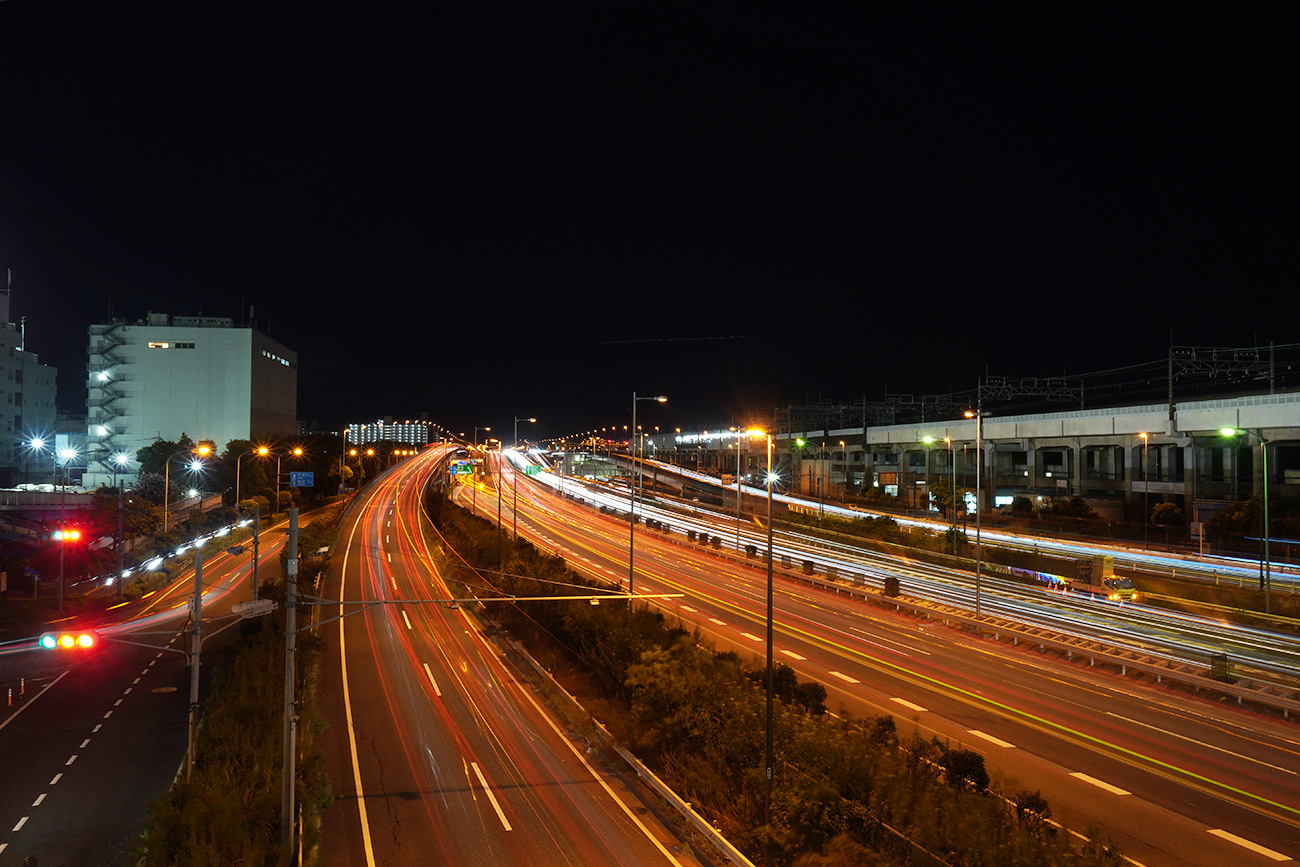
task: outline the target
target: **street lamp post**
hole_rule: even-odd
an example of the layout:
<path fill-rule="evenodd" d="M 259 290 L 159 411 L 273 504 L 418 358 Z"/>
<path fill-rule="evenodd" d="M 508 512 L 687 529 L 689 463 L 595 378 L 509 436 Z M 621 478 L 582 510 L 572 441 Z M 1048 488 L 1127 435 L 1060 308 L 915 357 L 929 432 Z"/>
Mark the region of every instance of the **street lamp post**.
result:
<path fill-rule="evenodd" d="M 471 476 L 472 488 L 472 510 L 473 514 L 477 515 L 477 498 L 478 476 L 478 457 L 471 457 L 473 472 Z M 477 440 L 477 432 L 481 429 L 487 432 L 491 432 L 491 427 L 484 427 L 474 426 L 474 449 L 477 454 L 478 449 Z"/>
<path fill-rule="evenodd" d="M 981 615 L 982 540 L 981 536 L 982 504 L 982 487 L 981 483 L 983 458 L 982 447 L 982 400 L 977 400 L 977 408 L 973 411 L 967 411 L 964 415 L 968 418 L 974 417 L 976 421 L 977 446 L 976 451 L 976 562 L 975 584 L 975 615 L 978 619 Z"/>
<path fill-rule="evenodd" d="M 517 467 L 512 466 L 512 537 L 517 540 Z M 514 417 L 514 449 L 518 447 L 518 423 L 523 420 L 534 424 L 537 420 L 535 417 Z"/>
<path fill-rule="evenodd" d="M 235 506 L 238 507 L 240 501 L 241 481 L 241 467 L 242 457 L 255 454 L 263 457 L 269 455 L 269 448 L 265 446 L 260 446 L 243 453 L 237 457 L 237 472 L 236 489 Z"/>
<path fill-rule="evenodd" d="M 191 471 L 199 469 L 203 466 L 202 458 L 207 456 L 211 450 L 207 445 L 199 445 L 182 449 L 168 457 L 165 462 L 164 483 L 164 509 L 163 532 L 167 531 L 169 527 L 170 464 L 174 458 L 183 454 L 189 454 L 195 457 L 190 466 Z"/>
<path fill-rule="evenodd" d="M 957 513 L 958 494 L 954 444 L 951 437 L 945 437 L 944 441 L 949 445 L 949 457 L 952 480 L 951 498 L 952 510 L 952 530 L 953 552 L 955 557 L 958 552 Z"/>
<path fill-rule="evenodd" d="M 632 430 L 629 439 L 629 448 L 631 452 L 631 474 L 629 488 L 629 547 L 628 592 L 630 597 L 634 595 L 634 542 L 636 521 L 635 508 L 635 492 L 636 458 L 635 449 L 633 445 L 636 427 L 636 406 L 638 401 L 645 400 L 651 400 L 662 403 L 667 401 L 667 397 L 663 395 L 648 397 L 639 397 L 633 391 L 632 400 Z M 629 605 L 633 604 L 629 599 Z"/>
<path fill-rule="evenodd" d="M 736 475 L 737 489 L 736 537 L 736 546 L 738 552 L 740 550 L 741 540 L 742 502 L 743 497 L 742 486 L 742 465 L 741 461 L 742 437 L 738 430 L 735 444 L 737 455 L 737 471 Z"/>
<path fill-rule="evenodd" d="M 1144 550 L 1149 550 L 1149 526 L 1150 522 L 1149 501 L 1148 497 L 1149 487 L 1148 469 L 1149 465 L 1148 456 L 1149 435 L 1146 431 L 1138 434 L 1143 442 L 1143 462 L 1140 476 L 1143 482 L 1143 516 L 1144 538 Z"/>
<path fill-rule="evenodd" d="M 774 767 L 773 705 L 774 685 L 774 643 L 773 516 L 773 490 L 776 479 L 772 464 L 772 433 L 756 430 L 747 431 L 750 436 L 765 436 L 767 441 L 767 582 L 766 605 L 766 690 L 765 727 L 765 758 L 764 825 L 771 825 L 771 796 Z"/>
<path fill-rule="evenodd" d="M 273 513 L 278 510 L 279 497 L 281 486 L 281 462 L 286 453 L 282 452 L 277 455 L 276 486 L 276 501 L 272 509 Z M 300 457 L 304 454 L 304 450 L 300 447 L 294 447 L 289 454 L 296 458 Z M 368 453 L 373 455 L 373 448 Z"/>
<path fill-rule="evenodd" d="M 1269 518 L 1268 469 L 1267 440 L 1263 435 L 1262 430 L 1258 432 L 1246 429 L 1225 428 L 1219 432 L 1225 436 L 1245 435 L 1254 437 L 1260 442 L 1261 456 L 1263 514 L 1263 527 L 1262 532 L 1263 546 L 1260 575 L 1260 589 L 1264 594 L 1265 614 L 1271 613 L 1271 564 L 1269 542 L 1270 533 Z"/>

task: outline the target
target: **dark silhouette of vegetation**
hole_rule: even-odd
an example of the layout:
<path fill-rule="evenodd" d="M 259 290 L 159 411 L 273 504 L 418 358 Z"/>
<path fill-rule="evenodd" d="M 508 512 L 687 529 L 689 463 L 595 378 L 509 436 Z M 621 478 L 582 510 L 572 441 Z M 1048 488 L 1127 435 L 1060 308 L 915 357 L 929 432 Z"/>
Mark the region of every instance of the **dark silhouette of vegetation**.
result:
<path fill-rule="evenodd" d="M 137 862 L 145 867 L 190 867 L 194 865 L 286 865 L 295 861 L 280 850 L 281 777 L 283 761 L 284 634 L 283 604 L 285 589 L 283 582 L 264 589 L 263 596 L 279 603 L 268 629 L 260 620 L 244 624 L 238 641 L 226 652 L 215 673 L 200 728 L 194 779 L 180 782 L 151 805 L 151 820 L 141 839 Z M 297 765 L 297 800 L 302 809 L 302 848 L 311 851 L 319 841 L 319 815 L 333 801 L 324 758 L 315 742 L 326 725 L 315 703 L 316 669 L 325 643 L 308 631 L 297 635 L 297 695 L 299 719 L 299 759 Z M 334 541 L 343 503 L 322 512 L 300 530 L 299 547 L 304 556 L 298 579 L 300 591 L 310 591 L 326 560 L 311 553 Z M 311 609 L 298 608 L 304 618 Z"/>

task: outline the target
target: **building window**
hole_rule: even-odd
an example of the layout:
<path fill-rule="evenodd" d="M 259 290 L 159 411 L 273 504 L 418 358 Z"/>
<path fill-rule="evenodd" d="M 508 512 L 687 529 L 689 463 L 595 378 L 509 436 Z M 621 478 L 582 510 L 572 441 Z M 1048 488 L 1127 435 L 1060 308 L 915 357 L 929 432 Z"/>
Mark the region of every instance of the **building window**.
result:
<path fill-rule="evenodd" d="M 150 341 L 146 344 L 148 349 L 166 349 L 170 348 L 170 343 L 163 341 Z"/>

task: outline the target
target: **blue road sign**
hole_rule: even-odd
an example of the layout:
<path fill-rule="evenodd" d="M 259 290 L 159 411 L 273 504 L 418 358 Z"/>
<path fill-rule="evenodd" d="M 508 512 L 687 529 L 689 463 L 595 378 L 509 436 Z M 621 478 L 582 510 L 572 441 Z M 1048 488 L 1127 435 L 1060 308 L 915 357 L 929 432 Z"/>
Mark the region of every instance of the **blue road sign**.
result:
<path fill-rule="evenodd" d="M 289 487 L 297 487 L 301 488 L 314 487 L 314 472 L 290 472 Z"/>

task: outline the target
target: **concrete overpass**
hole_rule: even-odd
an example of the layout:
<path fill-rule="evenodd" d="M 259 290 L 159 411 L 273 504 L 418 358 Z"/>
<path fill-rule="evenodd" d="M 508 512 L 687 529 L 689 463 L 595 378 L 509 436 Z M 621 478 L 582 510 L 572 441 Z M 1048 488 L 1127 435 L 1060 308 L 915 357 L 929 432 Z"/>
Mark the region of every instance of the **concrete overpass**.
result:
<path fill-rule="evenodd" d="M 976 462 L 981 461 L 981 487 L 987 508 L 1007 503 L 1017 495 L 1043 501 L 1081 496 L 1104 518 L 1137 521 L 1160 501 L 1177 503 L 1189 521 L 1202 521 L 1227 503 L 1259 493 L 1264 483 L 1260 438 L 1266 441 L 1269 496 L 1300 496 L 1300 391 L 1159 404 L 1002 416 L 986 410 L 978 445 L 976 419 L 961 418 L 893 425 L 775 433 L 775 462 L 794 490 L 815 497 L 818 491 L 856 493 L 874 485 L 899 496 L 906 505 L 922 506 L 928 485 L 955 475 L 959 487 L 975 488 Z M 742 473 L 759 473 L 767 464 L 764 446 L 730 430 L 647 436 L 647 455 L 719 476 L 735 474 L 738 464 Z M 1251 431 L 1248 435 L 1223 436 L 1221 428 Z"/>

